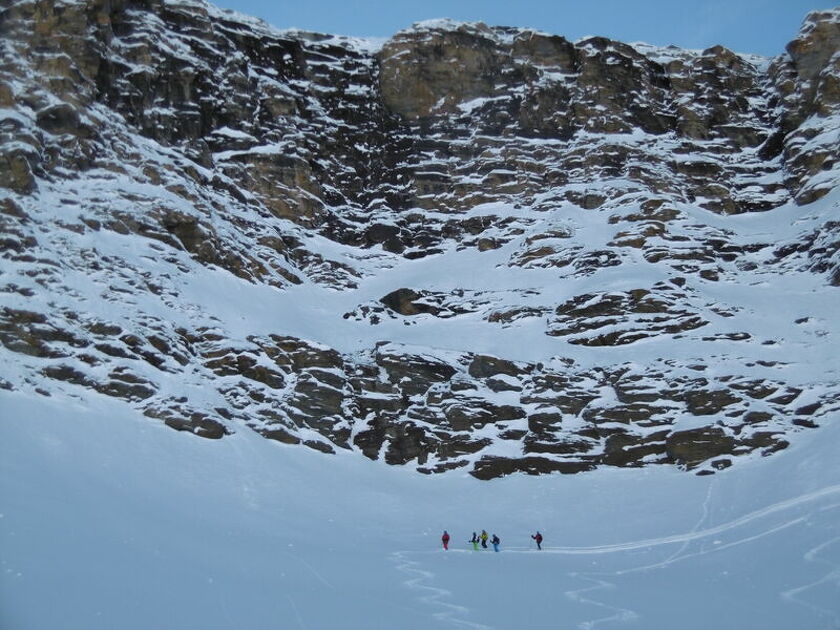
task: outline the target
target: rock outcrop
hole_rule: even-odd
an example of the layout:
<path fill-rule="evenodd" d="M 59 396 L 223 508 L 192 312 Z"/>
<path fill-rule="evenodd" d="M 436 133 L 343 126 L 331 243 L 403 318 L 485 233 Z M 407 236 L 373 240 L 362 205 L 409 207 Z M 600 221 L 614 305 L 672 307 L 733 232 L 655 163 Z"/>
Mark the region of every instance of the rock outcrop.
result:
<path fill-rule="evenodd" d="M 769 60 L 714 46 L 700 52 L 621 43 L 597 36 L 576 42 L 532 30 L 438 21 L 416 24 L 377 47 L 364 40 L 281 30 L 195 0 L 21 0 L 0 10 L 0 230 L 2 237 L 0 389 L 41 395 L 113 397 L 172 428 L 217 440 L 247 426 L 270 439 L 330 453 L 343 449 L 427 473 L 461 469 L 483 480 L 512 473 L 576 473 L 602 466 L 634 467 L 665 463 L 709 473 L 729 467 L 739 454 L 771 454 L 840 411 L 840 378 L 833 363 L 839 330 L 831 320 L 840 278 L 837 135 L 840 124 L 840 10 L 812 12 L 785 53 Z"/>

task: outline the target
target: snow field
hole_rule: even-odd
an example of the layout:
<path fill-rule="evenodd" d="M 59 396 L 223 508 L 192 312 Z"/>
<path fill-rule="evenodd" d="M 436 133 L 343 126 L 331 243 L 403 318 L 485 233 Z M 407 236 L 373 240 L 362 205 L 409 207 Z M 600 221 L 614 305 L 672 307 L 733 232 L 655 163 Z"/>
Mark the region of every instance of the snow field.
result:
<path fill-rule="evenodd" d="M 0 627 L 15 629 L 276 628 L 614 628 L 835 628 L 840 620 L 840 533 L 840 469 L 832 445 L 837 425 L 805 434 L 789 449 L 770 458 L 756 458 L 715 476 L 699 477 L 663 467 L 640 470 L 602 470 L 575 476 L 511 477 L 482 483 L 460 473 L 427 477 L 345 453 L 333 457 L 268 441 L 245 429 L 221 441 L 203 440 L 150 421 L 101 396 L 84 402 L 3 392 L 0 441 Z M 502 539 L 501 552 L 472 551 L 468 536 L 483 528 Z M 547 537 L 538 553 L 529 536 L 538 528 Z M 439 547 L 443 528 L 453 534 L 449 553 Z"/>

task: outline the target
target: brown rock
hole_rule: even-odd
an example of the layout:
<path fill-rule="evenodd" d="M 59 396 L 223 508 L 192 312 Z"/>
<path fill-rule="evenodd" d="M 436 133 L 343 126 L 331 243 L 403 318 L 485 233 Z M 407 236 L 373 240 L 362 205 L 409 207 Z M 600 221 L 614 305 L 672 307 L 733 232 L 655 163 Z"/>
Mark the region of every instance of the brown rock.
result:
<path fill-rule="evenodd" d="M 604 448 L 603 462 L 608 465 L 624 467 L 638 467 L 650 462 L 650 456 L 654 456 L 659 461 L 663 461 L 666 457 L 666 443 L 664 439 L 667 432 L 646 437 L 631 435 L 626 433 L 614 434 L 607 438 Z"/>
<path fill-rule="evenodd" d="M 462 25 L 451 31 L 435 29 L 428 31 L 409 30 L 394 37 L 385 44 L 378 56 L 380 61 L 380 87 L 384 104 L 390 110 L 410 120 L 456 110 L 458 104 L 477 98 L 492 96 L 495 92 L 503 60 L 493 41 L 485 35 L 488 30 L 485 25 Z"/>
<path fill-rule="evenodd" d="M 487 378 L 501 374 L 516 377 L 522 376 L 528 372 L 526 366 L 502 359 L 484 355 L 475 355 L 470 364 L 468 370 L 469 374 L 474 378 Z"/>
<path fill-rule="evenodd" d="M 731 436 L 725 434 L 722 429 L 711 427 L 674 432 L 669 435 L 666 440 L 666 453 L 669 460 L 685 466 L 690 469 L 711 458 L 732 453 L 736 445 L 735 439 Z"/>
<path fill-rule="evenodd" d="M 518 472 L 534 475 L 558 472 L 565 474 L 572 474 L 591 470 L 595 468 L 594 464 L 581 461 L 558 461 L 550 459 L 532 456 L 520 458 L 515 460 L 489 456 L 485 456 L 476 463 L 470 474 L 478 479 L 485 480 L 506 476 Z"/>
<path fill-rule="evenodd" d="M 685 396 L 687 407 L 690 413 L 697 415 L 713 415 L 719 413 L 726 407 L 740 401 L 739 397 L 727 390 L 721 389 L 711 391 L 705 390 L 688 392 Z"/>

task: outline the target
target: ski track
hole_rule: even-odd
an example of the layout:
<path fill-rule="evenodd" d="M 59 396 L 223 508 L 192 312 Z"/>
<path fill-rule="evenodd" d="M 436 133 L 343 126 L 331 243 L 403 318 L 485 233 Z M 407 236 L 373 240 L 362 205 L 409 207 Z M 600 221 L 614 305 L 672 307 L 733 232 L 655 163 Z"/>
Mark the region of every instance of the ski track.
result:
<path fill-rule="evenodd" d="M 577 627 L 583 630 L 591 630 L 600 624 L 615 622 L 628 622 L 638 619 L 637 613 L 632 610 L 610 605 L 603 602 L 585 597 L 584 594 L 589 592 L 615 588 L 615 584 L 592 576 L 578 573 L 568 573 L 569 577 L 581 579 L 595 584 L 582 589 L 571 590 L 564 592 L 567 598 L 579 604 L 589 604 L 614 613 L 607 616 L 579 623 Z"/>
<path fill-rule="evenodd" d="M 300 556 L 289 551 L 283 550 L 282 553 L 303 565 L 313 576 L 327 587 L 331 589 L 335 589 L 335 586 L 330 582 L 310 564 Z"/>
<path fill-rule="evenodd" d="M 419 568 L 419 562 L 410 560 L 405 556 L 409 553 L 418 553 L 425 554 L 430 552 L 396 551 L 390 554 L 390 558 L 396 565 L 398 570 L 410 576 L 403 584 L 409 588 L 425 592 L 419 599 L 422 603 L 443 608 L 442 612 L 434 613 L 434 618 L 457 627 L 478 630 L 494 630 L 489 626 L 469 621 L 462 618 L 470 614 L 470 608 L 448 602 L 443 599 L 453 596 L 449 590 L 430 585 L 428 582 L 434 579 L 435 573 Z M 462 550 L 450 550 L 449 553 L 466 552 Z"/>
<path fill-rule="evenodd" d="M 702 508 L 701 518 L 691 532 L 682 536 L 664 537 L 642 542 L 591 548 L 584 550 L 591 553 L 605 553 L 682 542 L 680 549 L 661 562 L 613 572 L 608 575 L 619 576 L 663 567 L 694 557 L 716 552 L 753 541 L 795 525 L 807 522 L 808 516 L 798 517 L 752 535 L 738 538 L 726 544 L 717 544 L 711 549 L 702 549 L 690 554 L 682 554 L 691 542 L 737 528 L 756 519 L 795 507 L 840 491 L 840 485 L 830 486 L 824 489 L 774 504 L 724 524 L 706 529 L 699 528 L 708 517 L 712 493 L 711 483 Z M 614 622 L 625 622 L 637 620 L 638 616 L 634 611 L 613 606 L 588 598 L 582 597 L 582 593 L 593 592 L 615 588 L 615 584 L 596 577 L 597 573 L 574 574 L 574 576 L 594 582 L 593 586 L 575 591 L 567 591 L 566 596 L 575 601 L 591 604 L 615 611 L 614 615 L 584 622 L 577 626 L 583 630 L 590 630 L 599 624 Z M 834 612 L 801 600 L 797 596 L 802 592 L 831 580 L 840 586 L 840 567 L 816 556 L 818 552 L 840 540 L 838 537 L 813 548 L 804 555 L 805 560 L 821 562 L 830 566 L 832 570 L 819 580 L 782 593 L 783 598 L 802 605 L 822 617 L 831 618 L 833 630 L 840 630 L 840 617 Z M 549 551 L 564 553 L 579 553 L 582 549 L 572 550 L 555 549 Z"/>
<path fill-rule="evenodd" d="M 828 582 L 833 582 L 835 586 L 840 587 L 840 565 L 831 562 L 818 556 L 823 550 L 840 541 L 840 535 L 814 547 L 804 554 L 804 559 L 809 562 L 815 562 L 829 566 L 830 570 L 821 578 L 813 582 L 782 592 L 781 597 L 787 601 L 800 605 L 810 610 L 819 616 L 828 619 L 832 630 L 840 629 L 840 614 L 835 610 L 830 610 L 807 601 L 800 597 L 801 594 L 813 588 Z"/>
<path fill-rule="evenodd" d="M 616 544 L 588 547 L 544 547 L 543 553 L 551 553 L 569 555 L 607 554 L 619 551 L 626 551 L 663 545 L 681 543 L 705 538 L 735 529 L 753 521 L 778 512 L 834 494 L 840 494 L 840 483 L 795 498 L 772 504 L 765 508 L 747 514 L 741 517 L 722 524 L 704 529 L 695 529 L 688 533 Z M 803 519 L 788 522 L 785 526 L 789 526 Z"/>
<path fill-rule="evenodd" d="M 618 576 L 650 570 L 664 568 L 677 562 L 704 555 L 717 552 L 746 543 L 751 542 L 801 523 L 806 522 L 807 518 L 801 517 L 781 524 L 753 535 L 738 539 L 726 544 L 718 544 L 711 549 L 705 550 L 702 549 L 693 553 L 682 555 L 677 558 L 669 558 L 664 561 L 617 571 L 611 573 L 611 575 Z"/>
<path fill-rule="evenodd" d="M 298 626 L 303 630 L 308 630 L 308 626 L 306 625 L 294 600 L 289 594 L 286 594 L 286 597 L 294 613 Z"/>
<path fill-rule="evenodd" d="M 541 555 L 580 555 L 607 554 L 681 543 L 681 547 L 661 562 L 612 572 L 605 575 L 617 576 L 664 567 L 694 557 L 716 552 L 753 541 L 807 521 L 809 516 L 800 516 L 750 535 L 739 537 L 725 544 L 716 541 L 712 549 L 701 549 L 692 553 L 684 554 L 692 541 L 700 540 L 739 528 L 758 519 L 836 494 L 840 494 L 840 483 L 790 499 L 773 504 L 717 526 L 700 528 L 709 518 L 713 484 L 710 483 L 702 508 L 702 513 L 696 524 L 688 533 L 616 544 L 588 547 L 545 547 L 540 551 L 527 547 L 510 547 L 503 549 L 507 553 L 537 553 Z M 419 562 L 407 559 L 406 554 L 426 555 L 439 552 L 406 550 L 389 554 L 401 572 L 411 575 L 404 583 L 409 588 L 423 590 L 426 594 L 419 599 L 427 604 L 443 607 L 444 611 L 433 616 L 456 627 L 492 630 L 487 626 L 456 617 L 468 615 L 470 610 L 463 606 L 443 601 L 444 597 L 452 597 L 452 592 L 427 584 L 435 578 L 432 572 L 419 568 Z M 574 602 L 599 607 L 612 614 L 581 622 L 576 626 L 582 630 L 591 630 L 600 624 L 636 622 L 639 618 L 637 611 L 612 605 L 590 598 L 587 594 L 616 588 L 615 584 L 604 579 L 604 575 L 596 572 L 566 574 L 571 578 L 589 581 L 591 585 L 565 592 L 565 597 Z M 840 567 L 818 556 L 821 551 L 840 541 L 838 536 L 811 549 L 804 556 L 805 561 L 822 563 L 830 566 L 830 571 L 820 579 L 781 593 L 782 598 L 805 607 L 822 617 L 830 619 L 831 630 L 840 630 L 840 617 L 838 613 L 810 603 L 800 598 L 801 593 L 830 581 L 840 586 Z M 447 553 L 475 553 L 467 550 L 450 549 Z M 818 511 L 840 507 L 836 504 L 819 507 Z"/>
<path fill-rule="evenodd" d="M 601 578 L 596 578 L 593 573 L 571 573 L 570 577 L 587 580 L 595 584 L 583 589 L 565 591 L 565 596 L 569 599 L 578 603 L 588 604 L 611 611 L 611 615 L 585 621 L 578 624 L 578 628 L 582 630 L 591 630 L 601 624 L 607 624 L 611 622 L 621 623 L 637 620 L 639 615 L 633 610 L 614 606 L 584 596 L 585 593 L 593 593 L 604 590 L 615 589 L 616 585 Z M 709 485 L 702 507 L 700 517 L 690 533 L 696 534 L 709 517 L 714 479 Z M 694 554 L 683 555 L 691 544 L 692 538 L 683 541 L 681 546 L 657 566 L 666 566 L 681 559 L 688 557 Z M 620 571 L 615 573 L 616 577 L 626 572 Z"/>
<path fill-rule="evenodd" d="M 701 515 L 695 526 L 691 531 L 693 533 L 697 533 L 708 518 L 710 511 L 709 507 L 711 502 L 714 480 L 709 484 L 704 502 L 702 506 Z M 677 560 L 689 547 L 691 543 L 690 539 L 683 542 L 682 546 L 669 556 L 664 562 L 668 564 Z"/>

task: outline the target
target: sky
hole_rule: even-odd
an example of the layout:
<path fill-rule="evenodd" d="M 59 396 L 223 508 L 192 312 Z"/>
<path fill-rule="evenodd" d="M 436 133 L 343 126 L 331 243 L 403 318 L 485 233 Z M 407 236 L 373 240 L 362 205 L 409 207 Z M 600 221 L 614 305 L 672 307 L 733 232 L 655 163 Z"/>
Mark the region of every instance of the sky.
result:
<path fill-rule="evenodd" d="M 573 41 L 589 35 L 600 35 L 626 42 L 645 42 L 657 45 L 676 45 L 684 48 L 703 49 L 720 43 L 737 52 L 772 56 L 783 53 L 786 44 L 795 37 L 806 14 L 811 10 L 832 7 L 831 1 L 809 0 L 445 0 L 310 0 L 306 2 L 278 2 L 274 0 L 216 0 L 214 4 L 263 19 L 278 28 L 297 28 L 334 34 L 368 37 L 388 37 L 417 21 L 446 17 L 462 21 L 482 21 L 488 24 L 527 27 L 564 36 Z"/>

